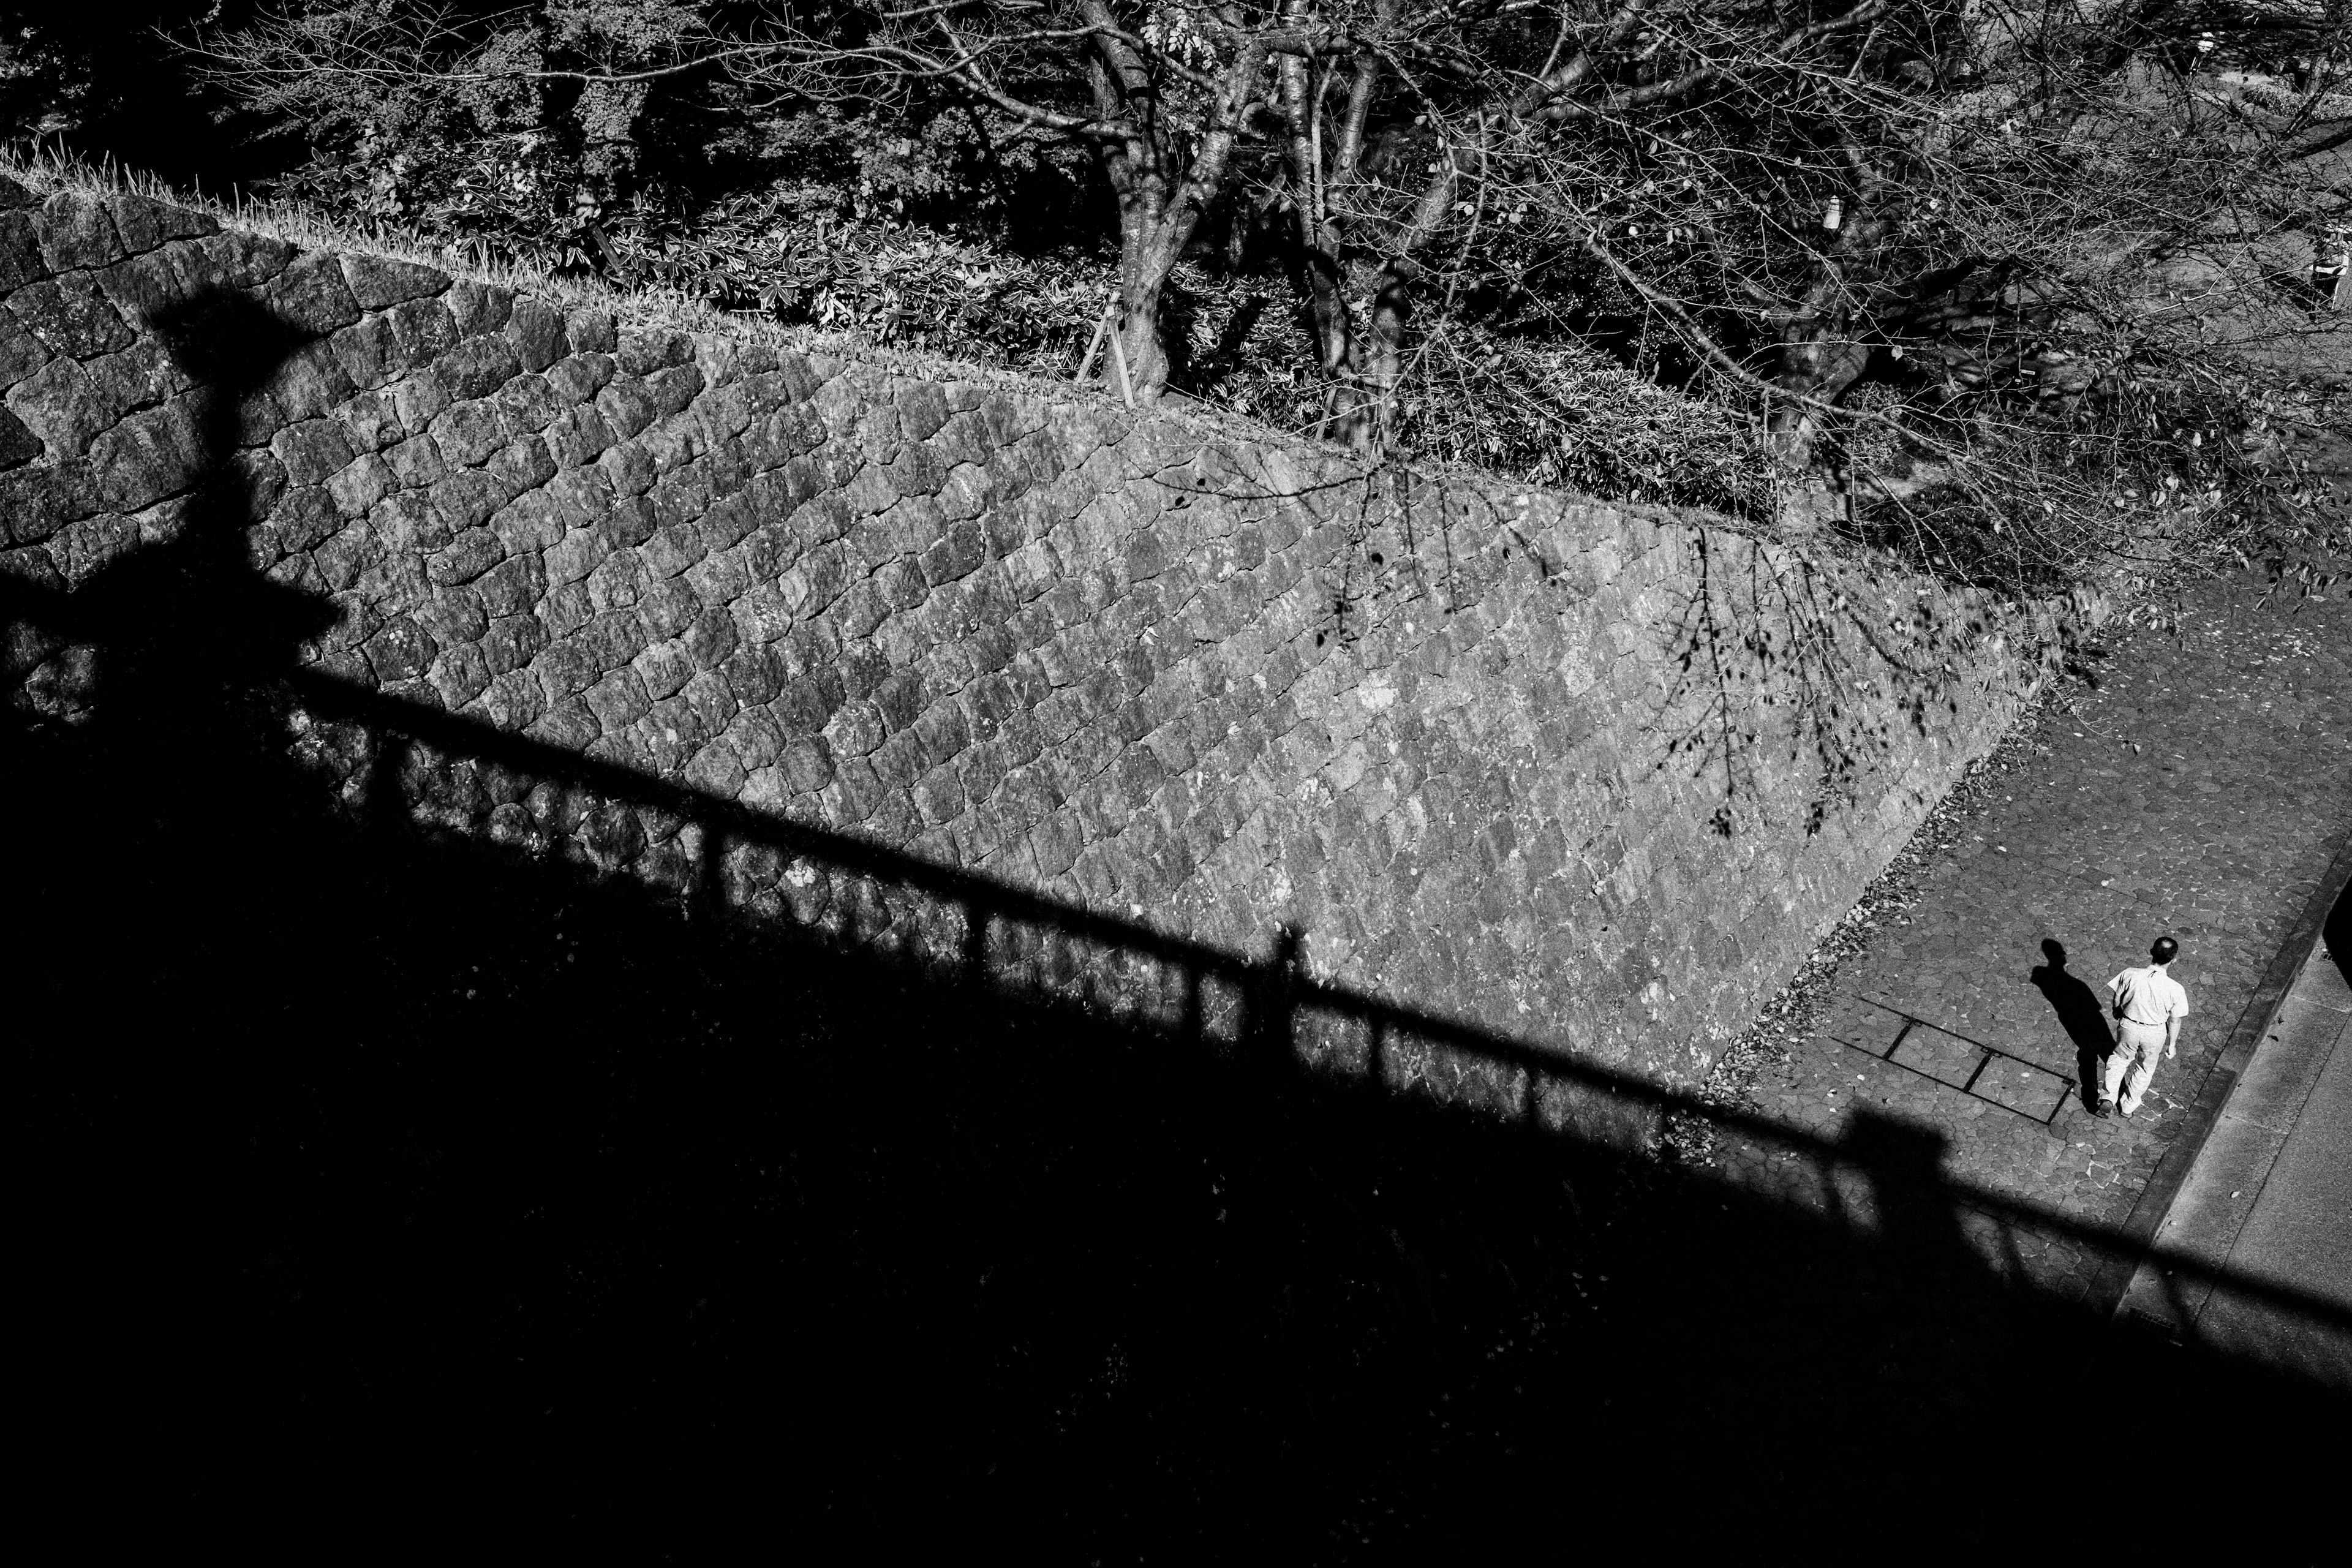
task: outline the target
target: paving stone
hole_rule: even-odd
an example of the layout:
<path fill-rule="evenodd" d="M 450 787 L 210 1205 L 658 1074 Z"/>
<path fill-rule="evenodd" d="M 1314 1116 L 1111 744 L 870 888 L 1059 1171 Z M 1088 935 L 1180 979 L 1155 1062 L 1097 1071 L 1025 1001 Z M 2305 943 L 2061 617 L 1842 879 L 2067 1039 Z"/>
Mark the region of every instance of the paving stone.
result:
<path fill-rule="evenodd" d="M 2069 1085 L 2058 1076 L 2013 1059 L 1995 1056 L 1986 1063 L 1972 1087 L 1973 1093 L 2038 1121 L 2045 1121 L 2053 1115 L 2069 1090 Z"/>
<path fill-rule="evenodd" d="M 1989 1054 L 1980 1047 L 1925 1024 L 1914 1024 L 1889 1059 L 1954 1088 L 1964 1089 L 1976 1079 Z"/>

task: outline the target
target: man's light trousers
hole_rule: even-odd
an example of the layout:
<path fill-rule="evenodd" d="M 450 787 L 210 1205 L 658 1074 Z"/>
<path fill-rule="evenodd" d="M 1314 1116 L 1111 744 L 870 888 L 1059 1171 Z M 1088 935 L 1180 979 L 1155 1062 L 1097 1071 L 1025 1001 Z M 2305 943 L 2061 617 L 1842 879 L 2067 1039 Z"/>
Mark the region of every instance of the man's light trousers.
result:
<path fill-rule="evenodd" d="M 2125 1114 L 2137 1112 L 2158 1062 L 2165 1053 L 2167 1031 L 2164 1026 L 2118 1022 L 2116 1044 L 2105 1059 L 2101 1076 L 2101 1099 L 2118 1102 Z"/>

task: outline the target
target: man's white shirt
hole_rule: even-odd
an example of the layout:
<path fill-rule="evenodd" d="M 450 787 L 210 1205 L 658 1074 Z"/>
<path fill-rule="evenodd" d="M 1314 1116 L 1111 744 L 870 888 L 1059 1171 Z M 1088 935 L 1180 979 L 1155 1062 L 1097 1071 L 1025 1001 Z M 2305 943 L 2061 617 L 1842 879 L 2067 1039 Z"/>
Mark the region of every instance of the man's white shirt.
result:
<path fill-rule="evenodd" d="M 2123 971 L 2107 983 L 2107 989 L 2125 1021 L 2144 1026 L 2160 1026 L 2169 1019 L 2186 1016 L 2189 1009 L 2184 988 L 2158 966 L 2150 965 Z"/>

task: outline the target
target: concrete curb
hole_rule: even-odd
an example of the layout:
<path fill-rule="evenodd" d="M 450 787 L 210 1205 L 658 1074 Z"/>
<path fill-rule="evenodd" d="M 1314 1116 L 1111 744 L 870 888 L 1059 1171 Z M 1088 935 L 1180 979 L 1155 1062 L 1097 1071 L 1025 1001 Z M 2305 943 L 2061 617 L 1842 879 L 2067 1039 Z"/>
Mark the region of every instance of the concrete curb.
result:
<path fill-rule="evenodd" d="M 2112 1317 L 2123 1318 L 2139 1274 L 2151 1268 L 2148 1252 L 2262 1041 L 2269 1035 L 2289 994 L 2315 952 L 2329 913 L 2352 882 L 2352 832 L 2347 832 L 2302 913 L 2270 963 L 2219 1057 L 2208 1071 L 2189 1112 L 2188 1126 L 2172 1142 L 2122 1226 L 2126 1250 L 2102 1265 L 2092 1281 L 2091 1299 L 2106 1306 Z"/>

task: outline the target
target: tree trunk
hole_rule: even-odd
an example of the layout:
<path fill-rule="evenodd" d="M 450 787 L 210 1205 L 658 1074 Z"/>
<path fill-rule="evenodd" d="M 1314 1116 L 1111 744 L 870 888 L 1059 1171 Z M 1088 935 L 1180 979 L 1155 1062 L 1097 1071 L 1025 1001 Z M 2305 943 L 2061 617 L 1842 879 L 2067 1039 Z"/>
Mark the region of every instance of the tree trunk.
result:
<path fill-rule="evenodd" d="M 1277 67 L 1284 114 L 1289 122 L 1289 153 L 1295 226 L 1295 286 L 1305 301 L 1319 368 L 1325 381 L 1321 435 L 1361 446 L 1364 400 L 1356 380 L 1362 354 L 1344 295 L 1339 232 L 1328 209 L 1316 89 L 1305 59 L 1285 55 Z M 1369 56 L 1357 66 L 1333 179 L 1351 179 L 1378 68 L 1378 59 Z M 1307 19 L 1307 0 L 1290 0 L 1288 14 L 1295 24 Z"/>
<path fill-rule="evenodd" d="M 1121 317 L 1116 326 L 1120 352 L 1124 354 L 1130 388 L 1119 386 L 1116 363 L 1105 364 L 1106 382 L 1112 391 L 1130 392 L 1138 404 L 1155 400 L 1165 388 L 1171 366 L 1160 330 L 1161 302 L 1172 261 L 1161 261 L 1156 235 L 1137 236 L 1138 242 L 1124 242 L 1120 273 Z"/>
<path fill-rule="evenodd" d="M 1152 74 L 1119 37 L 1117 22 L 1102 0 L 1084 0 L 1080 14 L 1098 31 L 1090 65 L 1091 86 L 1104 119 L 1126 118 L 1135 129 L 1121 141 L 1103 144 L 1104 172 L 1118 199 L 1121 230 L 1119 341 L 1136 402 L 1152 402 L 1165 387 L 1170 366 L 1161 334 L 1160 310 L 1167 281 L 1203 215 L 1231 177 L 1233 150 L 1259 88 L 1267 58 L 1264 43 L 1245 39 L 1221 77 L 1214 107 L 1188 158 L 1179 158 L 1176 131 L 1159 115 Z M 1105 368 L 1116 389 L 1117 367 Z"/>
<path fill-rule="evenodd" d="M 1403 376 L 1405 339 L 1413 311 L 1413 290 L 1423 273 L 1415 254 L 1434 236 L 1453 205 L 1460 170 L 1457 153 L 1443 149 L 1410 221 L 1395 241 L 1374 287 L 1366 340 L 1358 371 L 1361 394 L 1356 405 L 1334 424 L 1329 435 L 1360 451 L 1384 448 L 1396 419 L 1395 399 Z"/>

